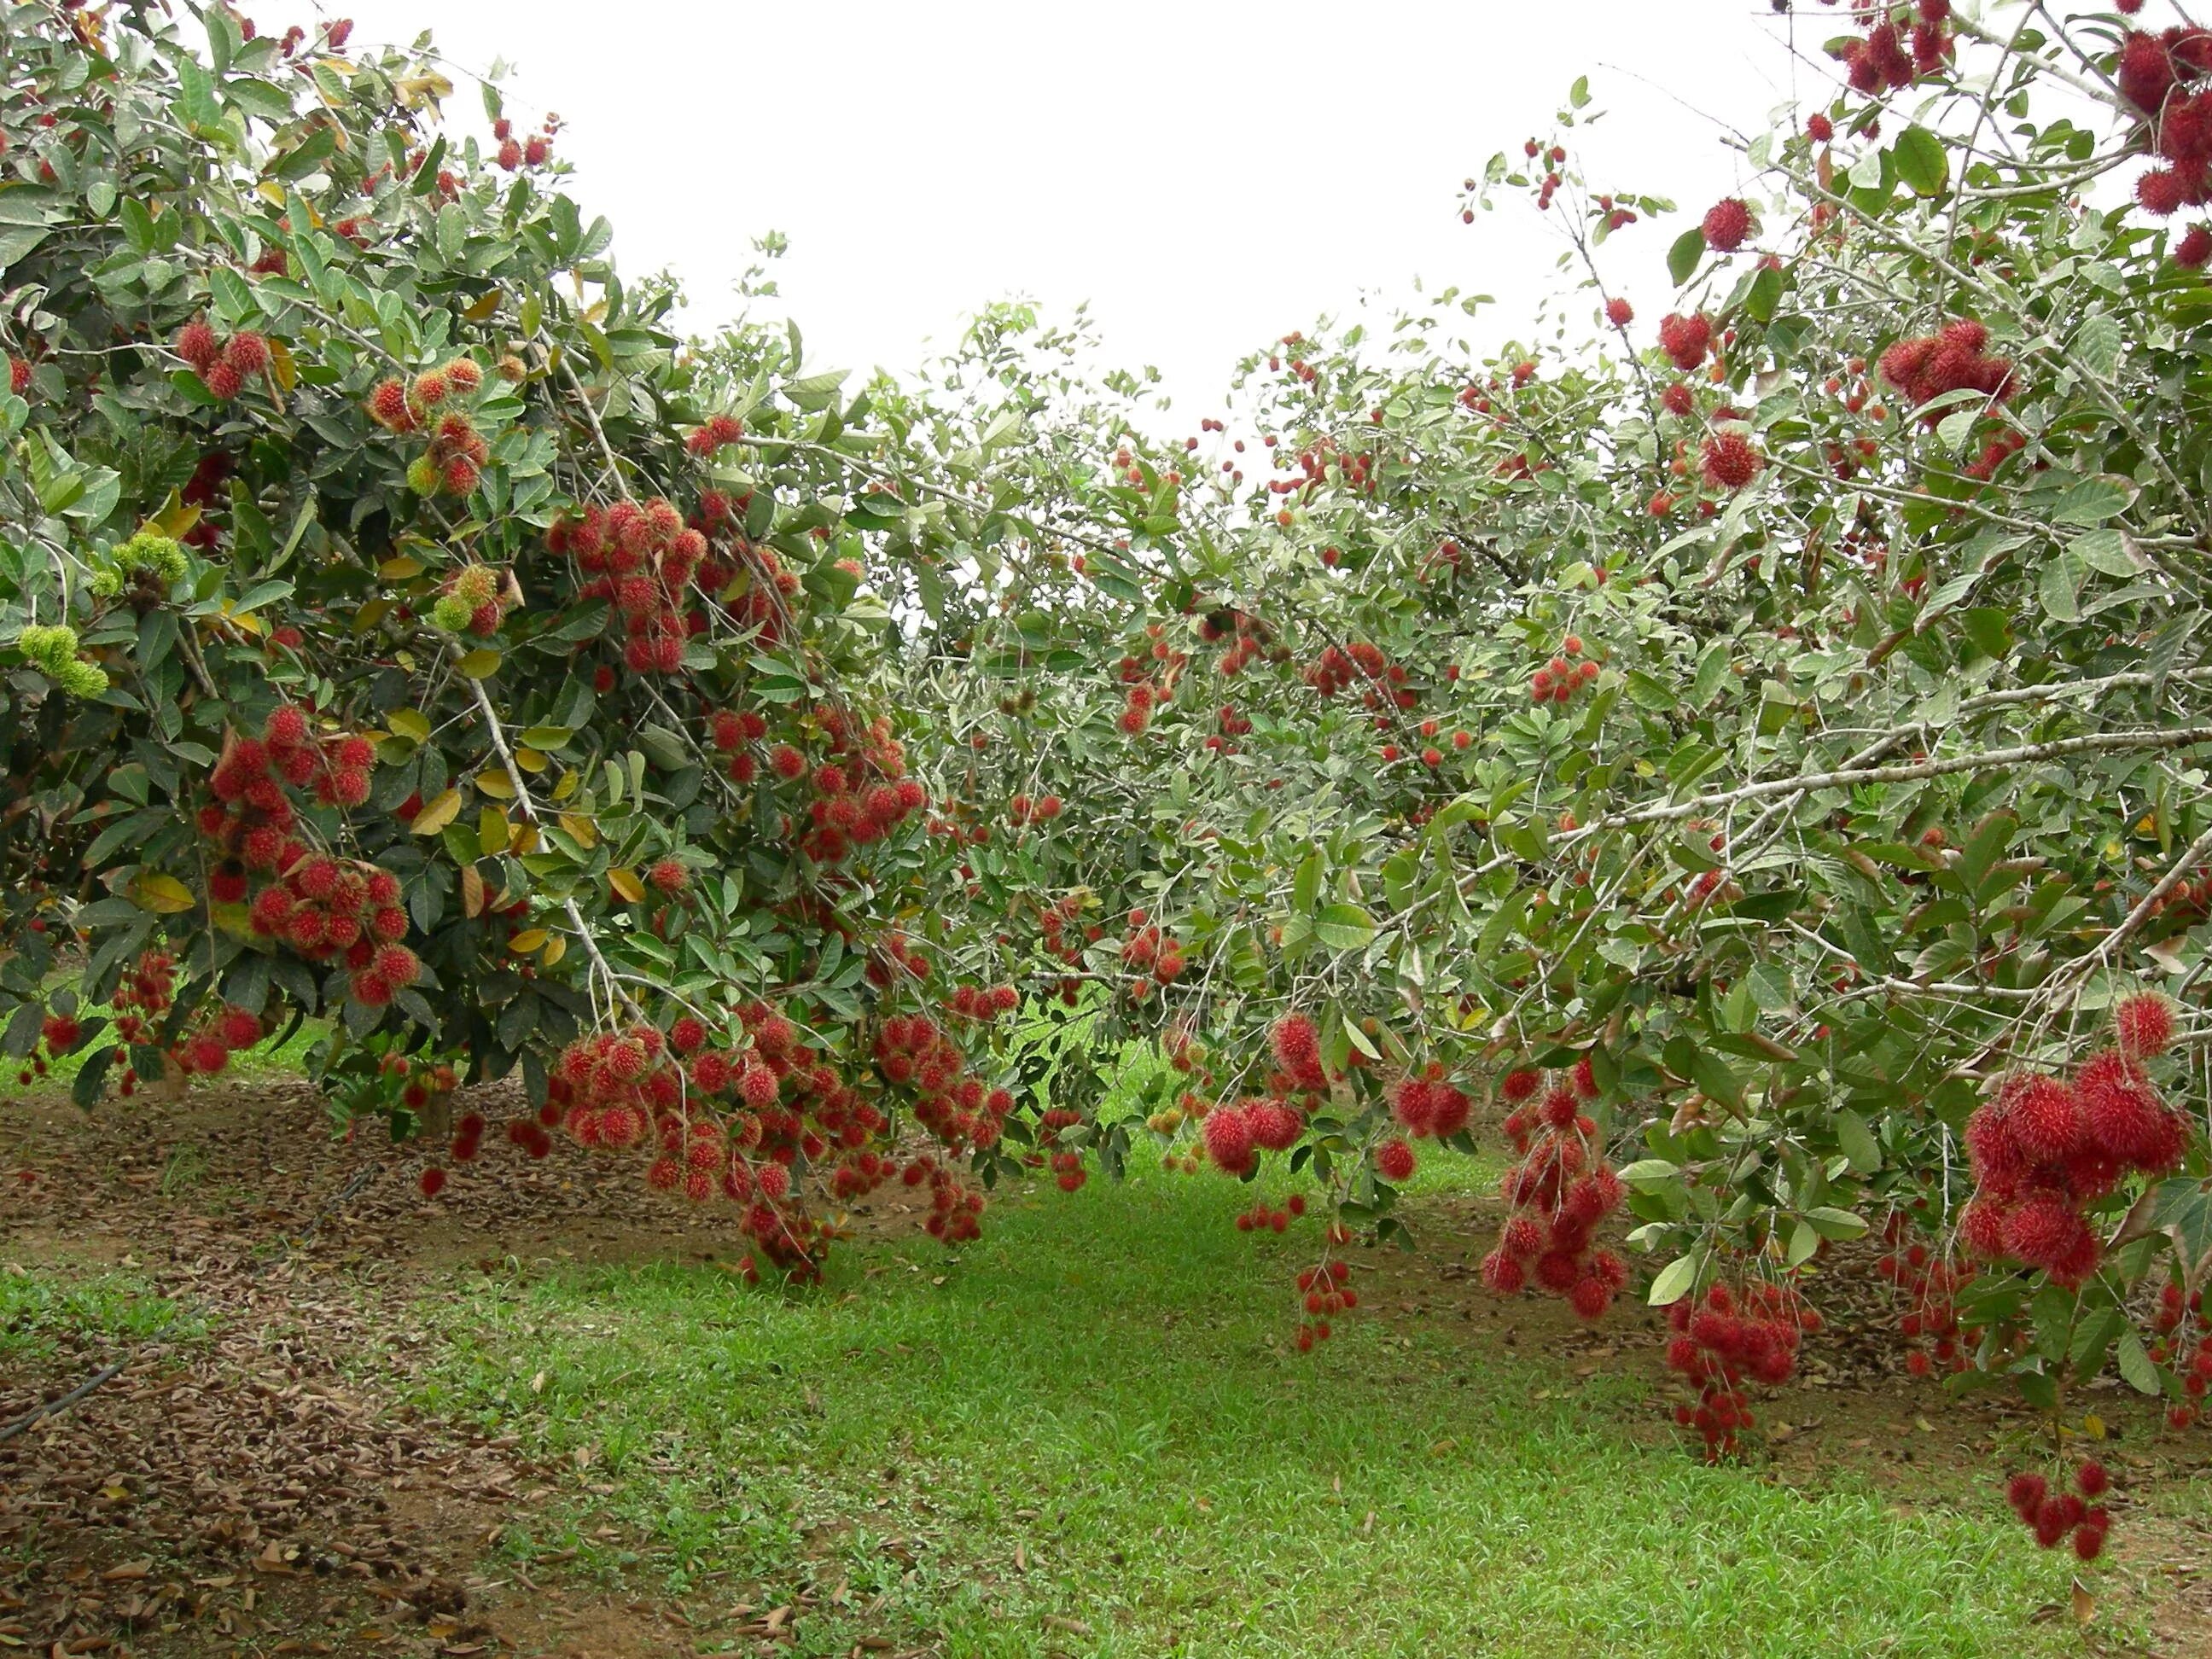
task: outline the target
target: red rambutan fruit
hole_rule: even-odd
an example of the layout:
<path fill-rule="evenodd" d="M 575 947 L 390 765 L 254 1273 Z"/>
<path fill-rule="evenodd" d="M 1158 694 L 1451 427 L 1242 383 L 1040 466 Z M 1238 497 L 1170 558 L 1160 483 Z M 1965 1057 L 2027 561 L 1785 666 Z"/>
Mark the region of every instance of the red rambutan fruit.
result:
<path fill-rule="evenodd" d="M 1715 204 L 1705 214 L 1701 223 L 1706 246 L 1716 252 L 1727 252 L 1739 249 L 1753 228 L 1753 216 L 1748 204 L 1739 198 L 1729 198 Z"/>

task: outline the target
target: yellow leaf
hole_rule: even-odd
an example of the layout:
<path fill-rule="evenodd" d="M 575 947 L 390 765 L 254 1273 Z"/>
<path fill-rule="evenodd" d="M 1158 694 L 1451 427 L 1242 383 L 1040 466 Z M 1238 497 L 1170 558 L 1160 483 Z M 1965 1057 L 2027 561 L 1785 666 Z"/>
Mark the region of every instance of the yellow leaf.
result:
<path fill-rule="evenodd" d="M 579 773 L 572 769 L 565 773 L 553 791 L 552 797 L 556 801 L 568 799 L 580 786 L 580 777 Z"/>
<path fill-rule="evenodd" d="M 463 314 L 468 320 L 481 322 L 493 315 L 498 308 L 501 297 L 501 290 L 495 288 L 487 292 L 468 307 Z"/>
<path fill-rule="evenodd" d="M 539 851 L 541 844 L 541 836 L 535 823 L 526 822 L 514 827 L 511 851 L 519 856 L 525 856 Z"/>
<path fill-rule="evenodd" d="M 483 855 L 494 856 L 506 850 L 511 839 L 510 825 L 505 813 L 498 808 L 488 805 L 481 810 L 479 819 L 478 839 Z"/>
<path fill-rule="evenodd" d="M 438 834 L 455 819 L 462 805 L 462 798 L 459 789 L 449 787 L 424 805 L 416 814 L 410 825 L 412 832 L 418 836 L 429 836 Z"/>
<path fill-rule="evenodd" d="M 193 894 L 174 878 L 161 873 L 142 873 L 133 884 L 133 898 L 142 908 L 161 914 L 178 914 L 191 909 L 196 902 Z"/>
<path fill-rule="evenodd" d="M 261 617 L 251 612 L 235 613 L 231 611 L 231 602 L 227 599 L 223 602 L 224 619 L 233 627 L 258 635 L 264 630 Z"/>
<path fill-rule="evenodd" d="M 418 744 L 428 740 L 433 730 L 429 720 L 421 712 L 412 709 L 396 709 L 386 716 L 386 727 L 396 735 L 409 738 Z"/>
<path fill-rule="evenodd" d="M 534 775 L 545 770 L 549 763 L 546 757 L 541 751 L 526 745 L 518 745 L 514 751 L 514 759 L 519 769 Z"/>
<path fill-rule="evenodd" d="M 173 539 L 180 539 L 195 527 L 201 515 L 200 507 L 183 503 L 179 489 L 172 489 L 161 509 L 145 522 L 143 527 Z"/>
<path fill-rule="evenodd" d="M 483 793 L 502 800 L 514 799 L 515 793 L 512 781 L 502 769 L 488 769 L 475 777 L 476 787 Z"/>
<path fill-rule="evenodd" d="M 365 602 L 357 609 L 353 624 L 354 631 L 358 634 L 369 631 L 377 626 L 386 614 L 392 609 L 392 602 L 379 597 Z"/>
<path fill-rule="evenodd" d="M 460 659 L 458 666 L 463 674 L 473 679 L 483 679 L 497 671 L 502 659 L 500 651 L 487 647 L 480 647 L 469 652 Z"/>
<path fill-rule="evenodd" d="M 566 947 L 565 937 L 556 933 L 547 941 L 541 954 L 541 963 L 549 968 L 557 963 L 565 954 Z"/>
<path fill-rule="evenodd" d="M 272 180 L 264 180 L 257 187 L 257 192 L 274 205 L 282 208 L 287 206 L 287 199 L 283 187 Z"/>
<path fill-rule="evenodd" d="M 2083 1421 L 2083 1431 L 2091 1439 L 2102 1440 L 2106 1437 L 2106 1426 L 2100 1416 L 2093 1413 L 2085 1414 Z"/>
<path fill-rule="evenodd" d="M 635 872 L 626 868 L 617 867 L 609 871 L 609 884 L 619 896 L 627 901 L 633 902 L 641 902 L 645 897 L 645 890 L 642 883 Z"/>
<path fill-rule="evenodd" d="M 561 828 L 582 848 L 588 850 L 596 845 L 597 838 L 596 827 L 591 820 L 578 814 L 562 813 L 558 820 Z"/>
<path fill-rule="evenodd" d="M 536 951 L 545 944 L 550 936 L 548 929 L 532 927 L 516 933 L 508 943 L 510 951 L 518 954 L 526 954 Z"/>
<path fill-rule="evenodd" d="M 425 568 L 422 562 L 409 556 L 402 555 L 384 560 L 378 567 L 379 576 L 385 580 L 404 580 L 421 574 Z"/>
<path fill-rule="evenodd" d="M 281 389 L 289 392 L 295 386 L 297 380 L 296 365 L 287 346 L 280 340 L 271 339 L 270 343 L 272 366 L 276 379 Z"/>
<path fill-rule="evenodd" d="M 479 916 L 483 909 L 485 898 L 484 884 L 481 875 L 472 864 L 464 866 L 461 872 L 460 884 L 465 915 L 471 920 Z"/>

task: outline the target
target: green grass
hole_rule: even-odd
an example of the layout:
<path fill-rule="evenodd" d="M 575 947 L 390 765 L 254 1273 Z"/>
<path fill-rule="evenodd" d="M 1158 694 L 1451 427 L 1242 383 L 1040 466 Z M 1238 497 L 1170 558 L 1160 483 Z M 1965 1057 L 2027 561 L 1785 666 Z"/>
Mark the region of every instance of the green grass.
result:
<path fill-rule="evenodd" d="M 151 1293 L 143 1279 L 120 1273 L 79 1278 L 46 1271 L 0 1271 L 0 1365 L 43 1364 L 56 1357 L 63 1336 L 118 1349 L 148 1340 L 195 1340 L 205 1337 L 206 1324 L 171 1300 Z"/>
<path fill-rule="evenodd" d="M 520 1553 L 568 1547 L 607 1572 L 732 1596 L 758 1583 L 771 1597 L 811 1582 L 825 1601 L 799 1621 L 796 1653 L 845 1654 L 863 1636 L 937 1644 L 947 1656 L 1370 1655 L 2006 1656 L 2080 1651 L 2079 1638 L 2029 1615 L 2066 1593 L 2066 1564 L 2034 1551 L 1994 1503 L 1903 1513 L 1844 1471 L 1817 1493 L 1770 1484 L 1755 1468 L 1706 1468 L 1650 1430 L 1660 1409 L 1634 1374 L 1576 1378 L 1554 1360 L 1500 1351 L 1480 1324 L 1402 1330 L 1359 1312 L 1314 1357 L 1289 1354 L 1290 1279 L 1311 1236 L 1254 1239 L 1228 1225 L 1243 1194 L 1227 1182 L 1139 1177 L 995 1206 L 985 1240 L 949 1264 L 927 1241 L 855 1248 L 821 1291 L 750 1291 L 709 1266 L 579 1270 L 538 1281 L 488 1281 L 437 1314 L 450 1341 L 425 1403 L 481 1421 L 582 1471 L 572 1506 L 509 1541 Z"/>

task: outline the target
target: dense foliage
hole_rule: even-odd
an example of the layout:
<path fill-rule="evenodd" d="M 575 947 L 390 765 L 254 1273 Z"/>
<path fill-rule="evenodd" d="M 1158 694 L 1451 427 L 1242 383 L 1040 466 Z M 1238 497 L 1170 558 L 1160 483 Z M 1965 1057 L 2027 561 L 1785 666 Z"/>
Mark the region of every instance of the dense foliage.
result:
<path fill-rule="evenodd" d="M 1076 341 L 1001 309 L 927 380 L 860 391 L 805 370 L 795 331 L 675 338 L 667 284 L 624 285 L 605 258 L 610 233 L 558 192 L 555 136 L 448 130 L 430 65 L 322 38 L 256 40 L 220 7 L 194 22 L 12 7 L 0 228 L 10 351 L 0 633 L 9 639 L 7 1043 L 31 1060 L 80 1050 L 79 1100 L 209 1073 L 291 1020 L 328 1019 L 317 1063 L 342 1106 L 433 1141 L 432 1194 L 488 1132 L 446 1106 L 454 1080 L 520 1074 L 532 1109 L 499 1131 L 530 1156 L 565 1138 L 733 1214 L 769 1260 L 811 1273 L 847 1201 L 892 1177 L 932 1189 L 933 1232 L 972 1235 L 989 1184 L 1026 1160 L 1071 1187 L 1138 1152 L 1302 1191 L 1259 1198 L 1246 1224 L 1313 1226 L 1300 1344 L 1352 1304 L 1338 1250 L 1357 1233 L 1401 1234 L 1396 1191 L 1431 1150 L 1510 1149 L 1493 1288 L 1550 1291 L 1594 1319 L 1639 1275 L 1674 1316 L 1685 1421 L 1717 1455 L 1753 1423 L 1747 1389 L 1790 1376 L 1832 1244 L 1879 1230 L 1916 1370 L 2015 1383 L 2067 1433 L 2087 1426 L 2070 1389 L 2111 1364 L 2187 1426 L 2207 1386 L 2196 1298 L 2212 1243 L 2195 1008 L 2212 882 L 2203 598 L 2212 472 L 2212 33 L 2007 4 L 1994 33 L 1928 0 L 1838 15 L 1833 98 L 1743 145 L 1747 189 L 1661 248 L 1665 199 L 1583 180 L 1567 147 L 1589 96 L 1467 185 L 1470 219 L 1510 191 L 1557 218 L 1580 264 L 1556 338 L 1480 359 L 1456 336 L 1456 293 L 1369 337 L 1288 337 L 1249 361 L 1230 406 L 1179 445 L 1149 437 L 1133 381 L 1086 382 Z M 2091 1473 L 2014 1497 L 2038 1535 L 2094 1557 L 2106 1533 Z M 1616 260 L 1667 260 L 1681 296 L 1656 326 L 1607 289 Z"/>

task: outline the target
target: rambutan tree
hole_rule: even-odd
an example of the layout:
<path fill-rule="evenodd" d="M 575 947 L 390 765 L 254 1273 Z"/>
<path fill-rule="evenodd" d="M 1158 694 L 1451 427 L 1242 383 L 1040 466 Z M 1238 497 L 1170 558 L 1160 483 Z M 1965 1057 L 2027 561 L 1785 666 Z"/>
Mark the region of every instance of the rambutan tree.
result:
<path fill-rule="evenodd" d="M 1914 1370 L 2011 1384 L 2080 1433 L 2080 1384 L 2110 1367 L 2190 1424 L 2207 1387 L 2197 1299 L 2211 1247 L 2195 1026 L 2212 844 L 2204 789 L 2207 316 L 2212 33 L 2007 6 L 1985 27 L 1933 0 L 1839 17 L 1832 94 L 1743 146 L 1744 186 L 1666 241 L 1666 200 L 1582 178 L 1567 148 L 1588 98 L 1467 184 L 1468 216 L 1524 191 L 1559 228 L 1579 277 L 1553 307 L 1561 343 L 1470 353 L 1454 292 L 1371 337 L 1289 335 L 1246 362 L 1237 399 L 1178 445 L 1113 430 L 1093 453 L 1089 513 L 1109 534 L 1007 568 L 968 649 L 1006 684 L 936 750 L 973 814 L 935 827 L 963 845 L 971 899 L 1001 913 L 1104 1047 L 1156 1036 L 1164 1061 L 1134 1116 L 1063 1090 L 1062 1149 L 1115 1161 L 1149 1139 L 1170 1162 L 1266 1182 L 1310 1173 L 1328 1194 L 1300 1339 L 1327 1332 L 1330 1252 L 1351 1227 L 1391 1231 L 1396 1189 L 1433 1146 L 1472 1151 L 1496 1121 L 1513 1156 L 1492 1285 L 1553 1292 L 1595 1318 L 1632 1277 L 1601 1224 L 1620 1213 L 1650 1299 L 1674 1310 L 1686 1420 L 1718 1452 L 1753 1420 L 1744 1388 L 1787 1377 L 1833 1245 L 1879 1231 Z M 2103 1525 L 2061 1482 L 2026 1506 L 2031 1525 L 2094 1556 Z M 1626 259 L 1667 264 L 1680 292 L 1668 315 L 1643 319 L 1607 283 Z"/>

